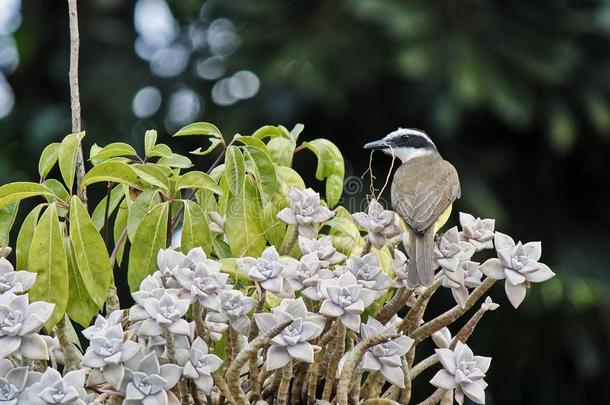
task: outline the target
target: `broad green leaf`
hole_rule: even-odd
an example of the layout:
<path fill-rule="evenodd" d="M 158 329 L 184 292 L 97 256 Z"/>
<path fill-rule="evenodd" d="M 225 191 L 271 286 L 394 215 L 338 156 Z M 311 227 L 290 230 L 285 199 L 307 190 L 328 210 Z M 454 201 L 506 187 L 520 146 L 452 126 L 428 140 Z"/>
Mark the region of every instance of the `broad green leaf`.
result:
<path fill-rule="evenodd" d="M 329 233 L 333 241 L 333 245 L 341 252 L 349 255 L 354 248 L 364 244 L 364 240 L 361 235 L 358 227 L 351 218 L 337 216 L 326 223 L 331 229 Z"/>
<path fill-rule="evenodd" d="M 26 198 L 43 195 L 44 196 L 54 196 L 53 191 L 47 187 L 41 184 L 30 182 L 17 182 L 4 185 L 0 187 L 0 208 L 2 208 Z"/>
<path fill-rule="evenodd" d="M 196 198 L 198 203 L 202 208 L 205 212 L 214 211 L 218 211 L 218 203 L 214 195 L 211 191 L 204 189 L 198 189 L 196 193 Z"/>
<path fill-rule="evenodd" d="M 309 149 L 315 153 L 318 159 L 316 174 L 316 179 L 321 180 L 326 179 L 326 201 L 331 208 L 337 204 L 343 191 L 343 185 L 345 170 L 344 159 L 336 145 L 326 139 L 317 139 L 310 142 L 303 143 L 303 146 Z"/>
<path fill-rule="evenodd" d="M 266 245 L 266 239 L 264 234 L 264 230 L 261 226 L 261 215 L 262 209 L 255 185 L 249 177 L 244 177 L 243 183 L 240 188 L 239 192 L 230 194 L 227 207 L 225 229 L 225 234 L 234 257 L 251 256 L 256 257 L 260 256 Z"/>
<path fill-rule="evenodd" d="M 179 190 L 187 188 L 200 189 L 206 189 L 213 192 L 217 194 L 222 194 L 222 191 L 216 182 L 207 174 L 203 172 L 197 171 L 192 171 L 185 174 L 180 177 L 176 184 L 176 190 Z"/>
<path fill-rule="evenodd" d="M 210 220 L 207 215 L 198 204 L 189 200 L 184 200 L 184 215 L 181 239 L 181 244 L 182 252 L 186 254 L 190 249 L 201 246 L 208 256 L 212 250 L 212 234 L 209 228 L 209 224 Z"/>
<path fill-rule="evenodd" d="M 229 246 L 222 238 L 222 236 L 218 235 L 220 236 L 215 236 L 212 240 L 214 248 L 214 252 L 219 259 L 229 258 L 233 257 L 232 256 L 231 250 Z"/>
<path fill-rule="evenodd" d="M 90 160 L 94 160 L 99 161 L 104 160 L 115 157 L 122 156 L 137 156 L 137 152 L 135 150 L 131 145 L 125 143 L 119 142 L 115 142 L 117 143 L 112 143 L 104 147 L 98 151 L 93 155 L 90 156 Z"/>
<path fill-rule="evenodd" d="M 277 247 L 281 246 L 285 232 L 285 227 L 276 217 L 277 213 L 288 206 L 288 200 L 286 196 L 283 192 L 276 173 L 275 167 L 270 157 L 262 150 L 252 146 L 246 146 L 246 153 L 254 165 L 254 173 L 256 180 L 256 186 L 258 189 L 262 206 L 262 211 L 261 224 L 264 229 L 265 234 L 270 243 Z"/>
<path fill-rule="evenodd" d="M 44 179 L 52 169 L 56 163 L 58 159 L 59 155 L 60 143 L 55 142 L 48 145 L 43 151 L 40 156 L 38 168 L 41 179 Z"/>
<path fill-rule="evenodd" d="M 147 183 L 164 191 L 165 195 L 169 195 L 170 186 L 169 181 L 167 177 L 163 171 L 156 167 L 152 165 L 140 164 L 133 164 L 132 168 L 135 172 L 141 179 Z"/>
<path fill-rule="evenodd" d="M 110 266 L 109 255 L 103 239 L 97 230 L 87 211 L 86 207 L 77 196 L 73 196 L 70 205 L 70 238 L 74 251 L 78 269 L 84 284 L 88 291 L 91 298 L 98 306 L 101 310 L 105 301 L 110 285 L 112 278 L 112 269 Z"/>
<path fill-rule="evenodd" d="M 229 188 L 228 184 L 226 180 L 226 176 L 222 176 L 219 180 L 219 187 L 220 185 L 222 192 L 223 190 L 223 194 L 219 196 L 218 201 L 218 210 L 220 214 L 225 215 L 230 195 Z"/>
<path fill-rule="evenodd" d="M 209 174 L 218 184 L 220 181 L 221 176 L 224 175 L 226 167 L 224 163 L 220 164 L 213 169 Z"/>
<path fill-rule="evenodd" d="M 238 195 L 243 187 L 245 175 L 245 165 L 244 158 L 239 148 L 235 146 L 230 146 L 227 150 L 225 158 L 225 176 L 230 192 Z"/>
<path fill-rule="evenodd" d="M 223 139 L 217 138 L 210 138 L 210 146 L 206 149 L 204 150 L 200 147 L 190 152 L 192 154 L 200 156 L 203 156 L 208 154 L 215 150 L 218 146 L 224 143 Z"/>
<path fill-rule="evenodd" d="M 167 203 L 162 203 L 153 208 L 142 220 L 136 232 L 130 251 L 128 270 L 128 282 L 131 292 L 137 291 L 143 279 L 148 275 L 154 272 L 157 268 L 156 258 L 159 250 L 166 247 L 166 237 L 169 207 Z"/>
<path fill-rule="evenodd" d="M 157 163 L 163 165 L 175 168 L 179 168 L 184 169 L 192 167 L 193 165 L 190 159 L 185 156 L 173 153 L 171 158 L 165 157 L 161 158 Z"/>
<path fill-rule="evenodd" d="M 64 249 L 62 233 L 55 204 L 51 204 L 42 215 L 35 229 L 32 240 L 28 262 L 29 266 L 28 270 L 37 273 L 36 281 L 29 292 L 30 302 L 37 301 L 44 301 L 55 304 L 54 312 L 44 326 L 49 330 L 65 315 L 68 296 L 68 267 L 66 253 Z"/>
<path fill-rule="evenodd" d="M 129 208 L 128 221 L 127 219 L 128 236 L 133 245 L 135 235 L 142 219 L 149 212 L 153 205 L 153 200 L 156 194 L 156 190 L 152 189 L 146 189 L 139 195 Z"/>
<path fill-rule="evenodd" d="M 145 156 L 149 156 L 151 151 L 155 145 L 157 140 L 157 131 L 155 130 L 147 130 L 145 133 L 145 140 L 144 144 L 145 150 Z"/>
<path fill-rule="evenodd" d="M 289 167 L 292 166 L 292 162 L 295 148 L 297 143 L 292 139 L 280 137 L 277 137 L 270 140 L 267 145 L 271 157 L 276 164 Z"/>
<path fill-rule="evenodd" d="M 123 200 L 118 209 L 115 219 L 113 234 L 115 246 L 119 241 L 120 237 L 123 232 L 127 227 L 128 214 L 129 212 L 127 205 L 126 200 Z M 119 248 L 117 249 L 116 260 L 116 264 L 120 267 L 122 262 L 125 246 L 128 238 L 124 237 L 120 242 Z"/>
<path fill-rule="evenodd" d="M 222 135 L 219 129 L 214 125 L 210 123 L 204 122 L 198 122 L 187 125 L 180 129 L 177 133 L 173 135 L 174 137 L 185 136 L 197 135 L 210 136 L 222 139 Z"/>
<path fill-rule="evenodd" d="M 101 231 L 103 227 L 106 213 L 106 207 L 108 199 L 106 195 L 96 207 L 91 217 L 98 231 Z M 110 217 L 118 205 L 122 200 L 124 196 L 123 188 L 118 184 L 117 186 L 113 187 L 110 193 L 108 212 L 108 216 Z"/>
<path fill-rule="evenodd" d="M 73 188 L 77 159 L 77 153 L 80 144 L 85 135 L 85 132 L 68 134 L 62 141 L 59 150 L 59 158 L 58 156 L 60 171 L 64 182 L 69 190 Z"/>
<path fill-rule="evenodd" d="M 55 179 L 46 179 L 42 184 L 52 190 L 54 195 L 52 196 L 45 196 L 46 200 L 50 203 L 62 201 L 67 204 L 70 199 L 70 195 L 63 184 L 59 181 Z M 66 207 L 57 206 L 58 214 L 61 218 L 66 217 L 68 211 Z"/>
<path fill-rule="evenodd" d="M 143 184 L 131 166 L 123 162 L 115 161 L 106 161 L 92 168 L 85 176 L 82 183 L 82 187 L 99 182 L 111 182 L 124 184 L 137 189 L 144 189 Z"/>
<path fill-rule="evenodd" d="M 288 195 L 290 188 L 294 187 L 300 190 L 304 190 L 306 187 L 304 182 L 300 175 L 296 171 L 289 167 L 283 166 L 276 167 L 279 178 L 281 182 L 284 193 Z"/>
<path fill-rule="evenodd" d="M 171 159 L 173 157 L 173 153 L 170 147 L 164 144 L 158 144 L 151 148 L 151 149 L 147 155 L 147 157 L 158 157 Z"/>
<path fill-rule="evenodd" d="M 75 254 L 70 239 L 66 238 L 64 241 L 64 246 L 67 253 L 68 275 L 68 296 L 66 309 L 66 313 L 68 317 L 84 327 L 88 327 L 92 319 L 99 311 L 98 305 L 92 300 L 80 274 Z"/>
<path fill-rule="evenodd" d="M 26 270 L 29 268 L 28 263 L 30 248 L 33 236 L 38 220 L 41 211 L 45 204 L 39 204 L 27 215 L 22 224 L 16 242 L 16 264 L 18 270 Z"/>
<path fill-rule="evenodd" d="M 0 246 L 10 246 L 10 232 L 14 223 L 15 218 L 17 214 L 19 206 L 19 202 L 15 202 L 0 209 Z"/>
<path fill-rule="evenodd" d="M 245 145 L 248 145 L 256 147 L 262 150 L 267 154 L 269 154 L 269 151 L 266 144 L 260 139 L 253 136 L 245 136 L 237 134 L 234 138 L 235 140 Z"/>
<path fill-rule="evenodd" d="M 290 138 L 290 133 L 282 126 L 272 126 L 268 125 L 260 128 L 254 132 L 253 137 L 260 139 L 280 137 Z"/>

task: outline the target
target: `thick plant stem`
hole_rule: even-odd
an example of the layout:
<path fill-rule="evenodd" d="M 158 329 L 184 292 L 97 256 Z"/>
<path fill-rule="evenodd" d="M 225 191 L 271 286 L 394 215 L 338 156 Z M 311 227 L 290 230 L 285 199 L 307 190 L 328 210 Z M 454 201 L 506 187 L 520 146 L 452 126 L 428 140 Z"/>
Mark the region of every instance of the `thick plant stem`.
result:
<path fill-rule="evenodd" d="M 411 296 L 414 290 L 403 287 L 398 289 L 390 301 L 385 304 L 375 316 L 375 320 L 376 319 L 383 324 L 385 324 L 397 313 L 404 307 Z"/>
<path fill-rule="evenodd" d="M 441 278 L 437 278 L 418 298 L 416 302 L 413 306 L 409 311 L 406 316 L 401 323 L 399 327 L 399 331 L 409 334 L 416 328 L 419 322 L 420 317 L 422 310 L 426 306 L 428 301 L 436 290 L 441 286 Z"/>
<path fill-rule="evenodd" d="M 316 359 L 312 365 L 309 368 L 307 376 L 307 387 L 306 402 L 308 405 L 312 405 L 316 399 L 316 394 L 317 386 L 319 371 L 319 362 L 318 357 L 322 356 L 321 352 L 316 354 Z"/>
<path fill-rule="evenodd" d="M 433 333 L 452 323 L 469 310 L 478 300 L 482 296 L 492 287 L 496 280 L 490 278 L 486 278 L 481 285 L 472 292 L 466 302 L 464 308 L 456 306 L 438 317 L 426 323 L 415 330 L 411 335 L 412 338 L 419 342 L 424 340 Z"/>
<path fill-rule="evenodd" d="M 234 399 L 226 381 L 223 377 L 219 372 L 213 372 L 212 375 L 214 381 L 214 385 L 218 388 L 222 395 L 228 400 L 231 405 L 235 405 L 236 403 Z"/>
<path fill-rule="evenodd" d="M 80 44 L 79 39 L 78 17 L 77 0 L 68 0 L 69 18 L 70 44 L 70 58 L 69 81 L 71 102 L 72 133 L 79 133 L 82 131 L 81 126 L 81 111 L 78 72 L 79 66 L 79 48 Z M 77 188 L 79 191 L 79 197 L 86 206 L 87 204 L 87 196 L 85 188 L 81 186 L 85 173 L 82 145 L 79 144 L 77 151 L 76 173 L 77 183 Z"/>
<path fill-rule="evenodd" d="M 291 391 L 291 404 L 296 405 L 300 404 L 303 391 L 304 385 L 307 369 L 310 364 L 302 362 L 295 367 L 294 378 Z"/>
<path fill-rule="evenodd" d="M 438 388 L 434 393 L 425 400 L 419 403 L 418 405 L 434 405 L 439 403 L 447 390 L 440 388 Z"/>
<path fill-rule="evenodd" d="M 367 237 L 364 245 L 362 251 L 361 250 L 360 256 L 364 256 L 369 253 L 370 253 L 372 246 L 372 244 L 368 237 Z"/>
<path fill-rule="evenodd" d="M 258 373 L 257 360 L 258 362 L 258 353 L 251 353 L 249 358 L 250 382 L 251 401 L 255 402 L 261 399 L 261 388 Z M 266 291 L 257 285 L 258 296 L 259 298 L 255 309 L 255 313 L 259 313 L 263 312 L 266 299 Z M 253 316 L 250 325 L 250 329 L 248 337 L 248 342 L 252 341 L 258 334 L 259 330 Z"/>
<path fill-rule="evenodd" d="M 346 331 L 345 327 L 341 321 L 337 318 L 335 325 L 335 347 L 333 351 L 328 365 L 323 393 L 322 400 L 330 401 L 330 400 L 335 383 L 338 364 L 344 352 L 345 344 Z"/>
<path fill-rule="evenodd" d="M 465 325 L 461 328 L 453 341 L 450 346 L 451 349 L 455 348 L 457 341 L 461 341 L 464 344 L 474 331 L 478 323 L 482 318 L 485 313 L 489 310 L 485 308 L 480 308 L 468 321 Z"/>
<path fill-rule="evenodd" d="M 411 373 L 411 379 L 414 380 L 417 376 L 430 367 L 434 365 L 439 362 L 439 357 L 435 354 L 434 354 L 430 356 L 421 361 L 413 367 L 412 366 Z"/>
<path fill-rule="evenodd" d="M 60 345 L 64 354 L 65 361 L 64 368 L 64 374 L 70 371 L 73 371 L 79 368 L 79 357 L 77 354 L 77 349 L 74 345 L 69 339 L 67 334 L 65 322 L 65 317 L 63 317 L 57 324 L 55 328 Z"/>
<path fill-rule="evenodd" d="M 404 357 L 401 359 L 403 371 L 405 376 L 404 381 L 405 388 L 400 390 L 399 399 L 400 404 L 407 404 L 410 402 L 412 390 L 412 379 L 411 372 L 408 361 Z"/>
<path fill-rule="evenodd" d="M 170 364 L 176 364 L 176 356 L 175 347 L 174 336 L 171 332 L 167 331 L 164 333 L 166 340 L 166 348 L 168 360 Z M 171 389 L 171 390 L 178 399 L 182 398 L 183 392 L 180 381 Z"/>
<path fill-rule="evenodd" d="M 291 361 L 282 368 L 281 381 L 278 390 L 276 404 L 279 405 L 287 405 L 288 401 L 288 396 L 290 385 L 291 380 L 293 375 L 293 368 L 292 361 Z"/>

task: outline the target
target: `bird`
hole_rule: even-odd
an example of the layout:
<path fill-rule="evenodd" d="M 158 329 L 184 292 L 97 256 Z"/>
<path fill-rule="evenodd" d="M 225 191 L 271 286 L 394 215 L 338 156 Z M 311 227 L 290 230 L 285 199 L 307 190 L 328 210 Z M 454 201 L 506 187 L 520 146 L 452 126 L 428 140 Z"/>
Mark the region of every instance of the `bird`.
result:
<path fill-rule="evenodd" d="M 454 166 L 442 157 L 430 137 L 423 131 L 417 129 L 399 128 L 379 140 L 365 144 L 364 149 L 380 150 L 396 158 L 400 159 L 402 163 L 393 176 L 391 188 L 391 197 L 392 207 L 405 222 L 409 238 L 407 276 L 407 285 L 411 288 L 432 285 L 434 277 L 433 251 L 436 231 L 448 218 L 453 202 L 461 197 L 461 188 L 458 174 Z"/>

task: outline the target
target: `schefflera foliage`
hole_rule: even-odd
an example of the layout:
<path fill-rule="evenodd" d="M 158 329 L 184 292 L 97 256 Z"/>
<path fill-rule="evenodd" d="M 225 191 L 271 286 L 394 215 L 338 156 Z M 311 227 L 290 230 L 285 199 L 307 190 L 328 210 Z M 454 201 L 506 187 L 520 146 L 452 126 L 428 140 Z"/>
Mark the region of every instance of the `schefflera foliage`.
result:
<path fill-rule="evenodd" d="M 342 192 L 344 173 L 343 157 L 335 145 L 324 138 L 297 144 L 303 126 L 299 124 L 292 131 L 280 126 L 264 126 L 250 135 L 236 135 L 229 139 L 214 125 L 207 123 L 193 123 L 179 130 L 174 136 L 197 136 L 209 139 L 209 146 L 190 152 L 194 155 L 220 154 L 218 161 L 207 173 L 191 169 L 194 165 L 189 157 L 175 153 L 168 145 L 158 142 L 156 130 L 145 131 L 143 151 L 138 151 L 129 144 L 118 142 L 103 146 L 93 145 L 89 151 L 84 179 L 77 180 L 77 153 L 86 133 L 69 134 L 62 141 L 48 145 L 41 154 L 38 167 L 40 178 L 38 182 L 16 182 L 0 186 L 0 246 L 10 246 L 9 234 L 18 212 L 21 200 L 40 196 L 44 200 L 30 210 L 21 224 L 15 243 L 17 268 L 37 273 L 36 281 L 30 291 L 30 298 L 55 304 L 53 313 L 44 326 L 49 330 L 66 316 L 86 327 L 107 301 L 115 310 L 119 303 L 110 301 L 114 284 L 113 267 L 127 264 L 129 290 L 136 291 L 145 277 L 156 270 L 157 253 L 170 245 L 175 230 L 181 229 L 179 245 L 184 253 L 195 247 L 202 247 L 205 253 L 220 259 L 228 269 L 236 269 L 235 258 L 246 256 L 258 257 L 268 244 L 280 249 L 297 234 L 275 217 L 278 212 L 289 206 L 290 188 L 305 189 L 304 181 L 291 167 L 295 150 L 310 149 L 318 158 L 316 178 L 326 181 L 326 201 L 331 208 L 337 204 Z M 101 187 L 106 196 L 96 204 L 81 198 L 87 187 Z M 128 243 L 130 247 L 128 258 L 123 257 Z"/>

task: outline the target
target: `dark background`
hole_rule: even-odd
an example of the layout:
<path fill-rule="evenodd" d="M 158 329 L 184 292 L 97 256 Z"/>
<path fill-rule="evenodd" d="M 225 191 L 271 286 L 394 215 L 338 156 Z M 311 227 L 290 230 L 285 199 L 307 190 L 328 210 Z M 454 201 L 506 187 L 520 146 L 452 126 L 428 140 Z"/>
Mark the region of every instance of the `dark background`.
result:
<path fill-rule="evenodd" d="M 348 176 L 361 176 L 367 168 L 369 156 L 360 146 L 401 126 L 425 129 L 433 137 L 441 153 L 456 166 L 461 176 L 463 196 L 454 209 L 497 219 L 496 228 L 524 241 L 543 240 L 543 259 L 558 276 L 530 290 L 524 304 L 516 311 L 510 306 L 499 283 L 492 292 L 502 308 L 485 316 L 470 344 L 476 353 L 495 357 L 488 375 L 487 401 L 491 404 L 561 404 L 610 403 L 610 305 L 609 294 L 610 198 L 610 1 L 382 1 L 362 0 L 318 1 L 226 0 L 222 1 L 176 0 L 88 0 L 80 4 L 81 50 L 81 87 L 86 153 L 91 145 L 123 140 L 142 148 L 144 129 L 157 128 L 161 141 L 184 153 L 201 145 L 197 139 L 168 139 L 184 123 L 200 120 L 216 123 L 227 136 L 250 133 L 262 124 L 307 125 L 301 139 L 327 137 L 337 144 L 345 155 Z M 45 144 L 60 140 L 70 129 L 67 74 L 69 45 L 66 1 L 0 1 L 0 184 L 16 180 L 37 180 L 37 159 Z M 376 154 L 373 162 L 379 188 L 391 163 L 389 159 Z M 312 155 L 302 151 L 296 163 L 309 179 L 315 170 Z M 215 156 L 194 159 L 197 167 L 205 169 Z M 432 311 L 439 311 L 451 302 L 449 295 Z M 421 386 L 415 400 L 427 394 L 432 388 Z M 362 201 L 369 183 L 355 197 Z"/>

